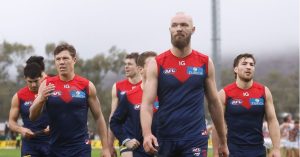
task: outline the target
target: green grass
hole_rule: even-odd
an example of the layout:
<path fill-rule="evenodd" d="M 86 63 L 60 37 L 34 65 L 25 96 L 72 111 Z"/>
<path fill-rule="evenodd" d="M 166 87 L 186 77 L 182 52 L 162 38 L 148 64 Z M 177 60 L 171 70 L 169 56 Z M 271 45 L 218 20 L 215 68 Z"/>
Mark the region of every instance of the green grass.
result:
<path fill-rule="evenodd" d="M 0 149 L 0 157 L 19 157 L 20 155 L 20 149 Z M 100 150 L 96 149 L 98 150 L 94 149 L 92 152 L 92 157 L 99 157 L 100 155 Z M 212 153 L 210 148 L 208 151 L 208 157 L 212 157 Z"/>

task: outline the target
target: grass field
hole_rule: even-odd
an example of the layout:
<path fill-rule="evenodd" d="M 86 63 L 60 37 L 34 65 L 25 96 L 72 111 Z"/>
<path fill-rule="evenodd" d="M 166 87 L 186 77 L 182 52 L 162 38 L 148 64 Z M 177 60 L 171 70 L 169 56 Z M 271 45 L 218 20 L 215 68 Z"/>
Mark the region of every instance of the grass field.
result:
<path fill-rule="evenodd" d="M 20 149 L 0 149 L 0 157 L 20 157 Z M 98 150 L 93 150 L 92 153 L 92 157 L 100 157 L 100 151 Z M 208 157 L 212 157 L 211 149 L 209 149 L 208 152 Z"/>

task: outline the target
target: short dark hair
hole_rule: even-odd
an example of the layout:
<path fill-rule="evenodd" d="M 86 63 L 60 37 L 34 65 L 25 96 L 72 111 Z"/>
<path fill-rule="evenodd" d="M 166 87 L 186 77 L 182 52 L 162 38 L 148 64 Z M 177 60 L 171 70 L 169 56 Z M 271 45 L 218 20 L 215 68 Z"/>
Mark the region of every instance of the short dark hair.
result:
<path fill-rule="evenodd" d="M 33 63 L 26 64 L 26 66 L 24 68 L 24 75 L 26 79 L 28 77 L 32 79 L 39 77 L 43 76 L 42 75 L 42 70 L 38 63 L 33 62 Z"/>
<path fill-rule="evenodd" d="M 145 63 L 145 60 L 149 57 L 156 57 L 157 56 L 156 52 L 152 51 L 147 51 L 143 52 L 143 53 L 139 55 L 137 62 L 137 65 L 143 67 L 144 67 Z"/>
<path fill-rule="evenodd" d="M 30 56 L 26 62 L 26 64 L 35 63 L 36 63 L 40 66 L 42 71 L 44 71 L 45 70 L 44 57 L 40 56 L 31 56 L 31 58 Z"/>
<path fill-rule="evenodd" d="M 233 68 L 237 67 L 239 63 L 239 61 L 243 58 L 252 58 L 254 62 L 255 65 L 256 63 L 256 61 L 253 54 L 247 53 L 242 53 L 244 54 L 239 54 L 234 60 L 233 64 Z M 235 73 L 234 73 L 235 75 L 235 79 L 237 74 Z"/>
<path fill-rule="evenodd" d="M 76 48 L 75 50 L 74 46 L 64 42 L 64 43 L 59 44 L 55 49 L 54 52 L 54 56 L 55 56 L 61 52 L 65 50 L 69 51 L 70 54 L 73 58 L 76 57 Z"/>
<path fill-rule="evenodd" d="M 138 56 L 139 58 L 139 53 L 135 52 L 133 52 L 131 53 L 126 55 L 125 58 L 126 59 L 134 59 L 136 64 L 137 64 Z"/>

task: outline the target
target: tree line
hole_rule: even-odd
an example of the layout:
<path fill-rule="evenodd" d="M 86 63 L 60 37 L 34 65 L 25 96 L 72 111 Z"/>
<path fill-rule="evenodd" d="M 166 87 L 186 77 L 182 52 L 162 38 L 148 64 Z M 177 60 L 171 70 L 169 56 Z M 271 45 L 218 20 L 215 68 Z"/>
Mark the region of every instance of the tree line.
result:
<path fill-rule="evenodd" d="M 77 62 L 75 65 L 75 73 L 87 78 L 95 84 L 102 106 L 102 110 L 107 121 L 110 113 L 111 95 L 111 88 L 113 83 L 123 78 L 123 59 L 128 52 L 113 46 L 107 52 L 99 53 L 89 59 L 84 59 L 77 55 Z M 16 92 L 25 85 L 23 78 L 23 69 L 25 65 L 25 61 L 32 55 L 36 55 L 33 46 L 20 43 L 11 43 L 4 40 L 0 45 L 0 121 L 4 122 L 8 117 L 10 106 L 10 102 L 13 95 Z M 289 112 L 294 113 L 299 112 L 299 67 L 294 71 L 283 75 L 281 71 L 275 70 L 270 71 L 266 70 L 263 75 L 254 78 L 258 81 L 268 86 L 272 92 L 275 106 L 277 113 L 284 112 Z M 52 74 L 56 74 L 54 62 L 53 52 L 56 45 L 55 43 L 49 43 L 45 45 L 44 58 L 46 73 Z M 231 67 L 222 66 L 222 72 L 221 77 L 222 87 L 234 81 L 234 76 Z M 16 74 L 13 75 L 9 72 L 16 68 Z M 90 126 L 94 126 L 93 121 L 89 121 Z M 258 70 L 261 67 L 257 67 Z"/>

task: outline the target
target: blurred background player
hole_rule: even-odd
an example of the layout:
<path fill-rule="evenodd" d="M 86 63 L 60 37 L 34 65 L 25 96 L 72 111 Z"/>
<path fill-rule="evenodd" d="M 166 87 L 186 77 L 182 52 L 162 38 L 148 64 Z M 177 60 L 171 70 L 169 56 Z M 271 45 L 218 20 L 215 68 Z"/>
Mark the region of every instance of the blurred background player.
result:
<path fill-rule="evenodd" d="M 227 142 L 230 154 L 231 157 L 266 157 L 266 150 L 264 146 L 263 127 L 263 121 L 265 117 L 268 126 L 269 134 L 272 141 L 273 147 L 270 153 L 271 157 L 280 157 L 280 136 L 278 120 L 277 120 L 271 92 L 267 87 L 254 81 L 253 79 L 255 70 L 255 57 L 251 54 L 245 53 L 237 56 L 234 60 L 233 66 L 236 80 L 235 82 L 226 86 L 219 92 L 219 96 L 224 107 L 225 118 L 228 130 L 227 131 Z"/>
<path fill-rule="evenodd" d="M 30 109 L 30 119 L 35 120 L 39 116 L 42 109 L 46 107 L 50 121 L 50 157 L 91 157 L 91 145 L 88 134 L 87 121 L 88 109 L 90 109 L 95 121 L 102 144 L 102 156 L 109 157 L 110 155 L 107 142 L 107 129 L 101 109 L 100 102 L 96 94 L 96 89 L 93 83 L 86 79 L 74 73 L 74 68 L 76 61 L 76 51 L 74 47 L 67 43 L 62 43 L 57 46 L 54 51 L 54 56 L 56 68 L 58 75 L 54 77 L 47 78 L 41 85 L 39 89 L 39 94 Z"/>
<path fill-rule="evenodd" d="M 119 103 L 120 96 L 126 92 L 127 91 L 129 91 L 133 89 L 141 84 L 141 76 L 140 76 L 137 64 L 137 59 L 138 61 L 139 54 L 135 52 L 134 52 L 127 55 L 126 56 L 124 62 L 124 68 L 126 79 L 117 82 L 113 85 L 112 90 L 112 96 L 111 109 L 110 118 L 111 118 L 117 107 Z M 108 141 L 110 149 L 111 154 L 116 157 L 116 153 L 114 149 L 114 142 L 115 136 L 114 136 L 109 127 L 108 136 Z M 122 157 L 127 157 L 127 153 L 131 157 L 130 153 L 132 152 L 127 152 L 121 148 L 120 150 L 121 154 Z M 119 141 L 120 145 L 123 141 Z"/>
<path fill-rule="evenodd" d="M 49 125 L 49 121 L 48 116 L 45 109 L 42 110 L 41 115 L 35 122 L 30 121 L 29 116 L 29 109 L 32 104 L 38 93 L 38 89 L 40 84 L 40 80 L 42 79 L 42 70 L 40 66 L 36 63 L 28 63 L 24 69 L 24 76 L 27 86 L 21 89 L 14 95 L 12 99 L 10 112 L 9 117 L 9 123 L 10 129 L 19 133 L 22 135 L 22 141 L 21 156 L 42 157 L 49 157 L 49 129 L 46 127 Z M 20 114 L 24 125 L 19 127 L 17 121 Z"/>
<path fill-rule="evenodd" d="M 115 135 L 122 144 L 122 149 L 121 154 L 128 151 L 127 156 L 136 157 L 148 157 L 153 156 L 146 153 L 142 145 L 143 141 L 141 126 L 140 121 L 140 106 L 142 101 L 143 87 L 143 83 L 146 79 L 145 70 L 147 67 L 147 63 L 150 59 L 155 57 L 157 53 L 150 51 L 142 53 L 139 57 L 137 62 L 140 69 L 140 73 L 142 77 L 142 83 L 138 86 L 122 95 L 119 100 L 119 104 L 110 121 L 110 125 L 111 129 Z M 153 108 L 156 112 L 158 105 L 157 100 L 154 104 Z"/>
<path fill-rule="evenodd" d="M 40 56 L 31 56 L 31 58 L 30 56 L 26 62 L 28 64 L 32 63 L 36 63 L 41 67 L 42 73 L 42 81 L 47 77 L 51 77 L 56 75 L 52 74 L 46 74 L 45 72 L 45 68 L 44 57 Z"/>

